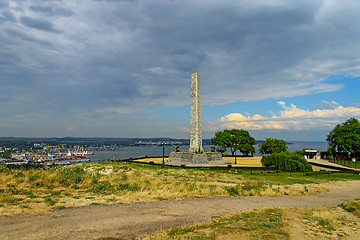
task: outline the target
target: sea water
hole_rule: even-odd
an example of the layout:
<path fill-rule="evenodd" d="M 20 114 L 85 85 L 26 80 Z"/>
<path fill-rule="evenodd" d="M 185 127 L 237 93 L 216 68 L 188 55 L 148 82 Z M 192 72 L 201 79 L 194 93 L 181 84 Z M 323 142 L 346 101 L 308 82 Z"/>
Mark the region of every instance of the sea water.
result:
<path fill-rule="evenodd" d="M 154 157 L 157 156 L 163 156 L 163 149 L 164 151 L 164 156 L 169 156 L 170 152 L 174 151 L 174 147 L 170 145 L 164 145 L 164 150 L 162 145 L 158 146 L 135 146 L 123 147 L 119 150 L 113 151 L 95 151 L 94 155 L 90 156 L 91 162 L 97 162 L 103 160 L 123 159 L 136 158 L 144 156 Z M 298 150 L 309 149 L 313 149 L 319 151 L 326 151 L 328 146 L 327 142 L 308 142 L 294 141 L 292 142 L 288 142 L 288 151 L 292 152 Z M 261 156 L 257 143 L 254 147 L 256 151 L 255 156 Z M 181 145 L 180 148 L 181 150 L 185 150 L 189 149 L 189 145 Z M 203 148 L 206 151 L 211 149 L 212 145 L 204 145 Z M 237 153 L 239 156 L 240 154 L 238 151 Z"/>

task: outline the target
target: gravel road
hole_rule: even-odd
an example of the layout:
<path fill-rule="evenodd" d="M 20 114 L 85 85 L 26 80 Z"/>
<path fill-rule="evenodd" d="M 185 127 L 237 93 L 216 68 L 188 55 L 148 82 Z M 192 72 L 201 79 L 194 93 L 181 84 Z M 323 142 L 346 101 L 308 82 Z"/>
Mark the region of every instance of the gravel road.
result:
<path fill-rule="evenodd" d="M 81 207 L 49 211 L 49 212 L 33 214 L 24 214 L 0 217 L 0 239 L 42 239 L 46 238 L 57 239 L 95 239 L 101 237 L 123 237 L 136 236 L 147 233 L 151 233 L 157 230 L 177 226 L 188 225 L 197 222 L 202 222 L 210 220 L 212 216 L 220 216 L 252 209 L 257 209 L 267 207 L 304 207 L 333 206 L 344 202 L 348 200 L 360 199 L 360 181 L 346 181 L 327 184 L 326 187 L 330 188 L 330 192 L 314 195 L 300 196 L 260 197 L 228 197 L 224 196 L 218 197 L 192 198 L 187 198 L 183 200 L 171 200 L 152 202 L 141 202 L 132 204 L 114 205 L 102 205 Z"/>

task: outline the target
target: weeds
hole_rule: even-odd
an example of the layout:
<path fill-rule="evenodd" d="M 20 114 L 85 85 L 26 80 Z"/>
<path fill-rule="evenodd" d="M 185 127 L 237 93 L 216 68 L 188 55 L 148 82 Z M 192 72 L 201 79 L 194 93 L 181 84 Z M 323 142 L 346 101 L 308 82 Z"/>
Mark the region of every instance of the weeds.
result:
<path fill-rule="evenodd" d="M 44 199 L 44 201 L 47 205 L 51 206 L 55 205 L 58 201 L 51 198 L 52 197 L 48 197 Z"/>
<path fill-rule="evenodd" d="M 51 194 L 51 196 L 57 196 L 61 195 L 61 191 L 52 191 Z"/>
<path fill-rule="evenodd" d="M 269 209 L 250 211 L 242 213 L 229 215 L 224 217 L 218 217 L 220 216 L 213 217 L 211 221 L 206 223 L 199 223 L 192 226 L 180 227 L 171 228 L 165 231 L 159 231 L 156 235 L 143 238 L 144 239 L 219 239 L 257 239 L 258 236 L 262 236 L 262 239 L 289 239 L 289 235 L 286 231 L 285 224 L 282 218 L 282 209 L 272 208 L 274 209 Z"/>
<path fill-rule="evenodd" d="M 22 198 L 8 197 L 9 198 L 4 198 L 3 201 L 8 205 L 18 205 L 21 201 L 25 200 Z"/>
<path fill-rule="evenodd" d="M 242 185 L 241 189 L 245 191 L 254 191 L 258 194 L 260 194 L 261 190 L 265 189 L 266 188 L 266 184 L 265 186 L 264 182 L 260 181 L 247 181 Z"/>
<path fill-rule="evenodd" d="M 358 217 L 360 217 L 360 202 L 358 201 L 351 201 L 338 205 L 342 208 L 347 211 L 352 213 Z"/>
<path fill-rule="evenodd" d="M 140 187 L 135 183 L 131 184 L 131 183 L 124 182 L 126 183 L 119 182 L 121 183 L 118 183 L 117 189 L 118 191 L 129 192 L 135 192 L 140 190 Z"/>
<path fill-rule="evenodd" d="M 83 177 L 86 173 L 86 171 L 82 168 L 80 166 L 77 166 L 73 167 L 61 168 L 59 182 L 64 185 L 67 186 L 71 185 L 73 183 L 78 184 L 82 182 L 83 178 Z"/>
<path fill-rule="evenodd" d="M 244 195 L 265 195 L 274 196 L 287 194 L 291 195 L 302 194 L 313 194 L 323 190 L 316 186 L 294 187 L 290 184 L 299 183 L 313 183 L 341 179 L 360 179 L 356 174 L 333 174 L 324 176 L 320 175 L 305 175 L 298 173 L 289 174 L 284 172 L 258 171 L 253 171 L 230 169 L 176 169 L 164 166 L 153 166 L 129 163 L 104 163 L 100 164 L 82 164 L 70 166 L 62 166 L 45 169 L 41 167 L 28 166 L 18 167 L 0 165 L 0 204 L 11 206 L 0 212 L 10 214 L 22 200 L 15 200 L 26 198 L 30 207 L 38 201 L 45 203 L 41 198 L 48 197 L 53 200 L 65 201 L 65 206 L 71 207 L 78 204 L 84 204 L 85 197 L 96 196 L 97 200 L 106 201 L 108 195 L 118 198 L 123 197 L 120 202 L 129 203 L 136 201 L 144 201 L 168 199 L 177 199 L 187 197 L 199 197 L 217 195 L 239 196 Z M 36 211 L 36 207 L 31 210 L 24 210 L 21 212 Z M 113 169 L 106 174 L 102 174 L 107 169 Z M 71 205 L 65 199 L 70 197 L 71 197 Z M 48 201 L 46 205 L 51 206 L 52 201 Z M 85 203 L 90 205 L 91 200 Z M 288 187 L 285 191 L 285 183 Z"/>
<path fill-rule="evenodd" d="M 114 191 L 113 190 L 113 189 L 109 181 L 102 181 L 104 182 L 99 181 L 95 183 L 92 186 L 92 192 L 96 194 L 104 194 L 110 192 Z"/>
<path fill-rule="evenodd" d="M 226 216 L 213 216 L 211 221 L 204 223 L 198 223 L 191 226 L 171 228 L 167 230 L 158 231 L 154 236 L 140 237 L 136 239 L 155 240 L 159 240 L 172 239 L 176 240 L 183 239 L 304 239 L 330 239 L 341 239 L 344 237 L 354 237 L 358 232 L 359 218 L 355 223 L 353 219 L 347 218 L 343 215 L 334 207 L 320 208 L 269 208 L 256 210 L 252 210 L 241 213 L 233 214 Z M 358 209 L 359 200 L 352 201 L 339 205 L 339 207 L 347 206 L 351 205 Z M 301 233 L 288 231 L 293 228 L 293 223 L 296 228 L 301 227 Z M 290 220 L 287 216 L 300 216 Z M 306 221 L 304 222 L 301 216 L 305 217 Z M 353 211 L 353 207 L 350 207 L 351 211 Z"/>
<path fill-rule="evenodd" d="M 227 192 L 229 196 L 239 196 L 239 185 L 235 185 L 237 186 L 225 186 L 224 188 Z"/>

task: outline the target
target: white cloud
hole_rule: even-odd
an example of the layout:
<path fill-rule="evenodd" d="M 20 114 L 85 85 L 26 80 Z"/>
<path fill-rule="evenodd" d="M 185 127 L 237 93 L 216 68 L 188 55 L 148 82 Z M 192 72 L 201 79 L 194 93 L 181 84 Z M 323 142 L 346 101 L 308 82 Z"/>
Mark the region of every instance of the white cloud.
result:
<path fill-rule="evenodd" d="M 258 114 L 251 116 L 246 116 L 240 113 L 232 113 L 225 116 L 220 119 L 220 123 L 216 124 L 222 128 L 240 128 L 248 130 L 310 130 L 315 129 L 315 130 L 332 128 L 334 125 L 343 121 L 347 118 L 354 117 L 360 117 L 360 107 L 348 107 L 338 106 L 332 109 L 318 109 L 311 111 L 297 108 L 294 104 L 288 105 L 281 101 L 277 103 L 285 110 L 280 111 L 280 115 L 274 115 L 270 117 L 266 117 Z M 215 126 L 216 123 L 211 123 L 210 126 Z"/>
<path fill-rule="evenodd" d="M 335 101 L 329 101 L 323 100 L 322 103 L 318 104 L 312 105 L 313 108 L 330 109 L 334 109 L 338 107 L 339 105 L 340 107 L 339 103 L 338 103 Z"/>

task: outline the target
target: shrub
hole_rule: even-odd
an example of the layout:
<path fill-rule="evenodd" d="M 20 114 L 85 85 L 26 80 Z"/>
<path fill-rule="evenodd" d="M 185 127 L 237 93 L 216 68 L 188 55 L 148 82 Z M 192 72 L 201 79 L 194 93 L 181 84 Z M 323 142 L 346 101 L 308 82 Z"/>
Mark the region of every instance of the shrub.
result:
<path fill-rule="evenodd" d="M 71 184 L 77 184 L 82 182 L 83 178 L 83 177 L 86 173 L 86 171 L 82 168 L 78 166 L 74 167 L 69 167 L 61 168 L 61 175 L 59 179 L 59 182 L 67 186 Z"/>
<path fill-rule="evenodd" d="M 339 205 L 341 207 L 345 210 L 352 213 L 357 216 L 360 217 L 360 201 L 358 200 L 354 201 L 352 201 L 344 203 Z"/>
<path fill-rule="evenodd" d="M 52 206 L 56 204 L 57 202 L 57 200 L 55 200 L 49 197 L 48 197 L 44 199 L 44 201 L 47 205 Z"/>
<path fill-rule="evenodd" d="M 112 192 L 113 190 L 113 189 L 109 181 L 104 181 L 102 182 L 100 181 L 92 185 L 92 191 L 97 194 L 103 194 L 108 192 Z"/>
<path fill-rule="evenodd" d="M 179 147 L 175 145 L 173 145 L 175 153 L 176 152 L 180 152 L 181 151 Z"/>
<path fill-rule="evenodd" d="M 260 181 L 253 182 L 249 181 L 246 181 L 241 187 L 242 190 L 249 191 L 253 190 L 257 192 L 258 193 L 260 193 L 260 191 L 266 188 L 266 184 L 265 186 L 264 182 Z"/>
<path fill-rule="evenodd" d="M 202 154 L 204 152 L 203 149 L 204 148 L 200 148 L 200 147 L 196 149 L 196 154 Z"/>
<path fill-rule="evenodd" d="M 120 183 L 122 182 L 118 183 L 118 185 L 117 189 L 120 191 L 126 191 L 135 192 L 140 190 L 141 189 L 136 183 L 132 184 L 128 183 Z"/>
<path fill-rule="evenodd" d="M 0 164 L 0 172 L 6 172 L 8 169 L 7 170 L 6 165 Z"/>
<path fill-rule="evenodd" d="M 224 189 L 228 192 L 229 196 L 239 196 L 239 185 L 235 185 L 237 186 L 225 186 Z"/>
<path fill-rule="evenodd" d="M 287 152 L 283 152 L 279 153 L 274 153 L 262 157 L 261 161 L 264 167 L 274 166 L 278 168 L 279 170 L 284 171 L 312 171 L 312 166 L 300 155 L 295 153 Z"/>
<path fill-rule="evenodd" d="M 40 173 L 42 172 L 35 171 L 37 172 L 31 172 L 28 177 L 29 181 L 32 182 L 38 179 L 40 179 L 44 176 Z"/>

